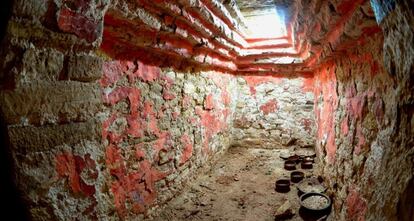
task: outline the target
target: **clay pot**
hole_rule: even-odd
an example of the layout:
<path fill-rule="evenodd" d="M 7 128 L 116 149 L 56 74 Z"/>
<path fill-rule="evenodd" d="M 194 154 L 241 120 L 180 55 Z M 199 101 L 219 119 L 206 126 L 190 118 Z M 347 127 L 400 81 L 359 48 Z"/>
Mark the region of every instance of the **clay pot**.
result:
<path fill-rule="evenodd" d="M 275 190 L 278 192 L 282 193 L 286 193 L 290 191 L 290 181 L 286 179 L 279 179 L 281 180 L 277 180 L 275 184 Z"/>
<path fill-rule="evenodd" d="M 288 158 L 289 161 L 293 161 L 297 164 L 300 163 L 301 159 L 298 155 L 294 155 Z"/>
<path fill-rule="evenodd" d="M 303 180 L 304 176 L 304 173 L 299 171 L 296 171 L 292 172 L 290 176 L 291 178 L 291 182 L 296 183 L 301 182 L 299 181 Z"/>
<path fill-rule="evenodd" d="M 318 193 L 322 193 L 326 191 L 326 187 L 322 184 L 322 182 L 315 177 L 310 177 L 312 178 L 307 178 L 302 180 L 301 182 L 297 184 L 298 194 L 300 196 L 304 194 L 305 193 L 314 192 Z"/>
<path fill-rule="evenodd" d="M 312 169 L 313 167 L 313 163 L 311 162 L 305 162 L 305 161 L 301 163 L 301 168 L 304 169 Z"/>
<path fill-rule="evenodd" d="M 302 214 L 307 214 L 307 217 L 320 217 L 324 215 L 329 214 L 331 205 L 332 203 L 331 199 L 326 195 L 321 193 L 309 192 L 311 193 L 306 193 L 301 196 L 300 199 L 301 210 L 300 213 L 303 212 Z M 313 197 L 313 199 L 309 198 Z"/>
<path fill-rule="evenodd" d="M 312 157 L 306 157 L 304 158 L 303 158 L 302 162 L 307 162 L 314 163 L 314 158 Z"/>
<path fill-rule="evenodd" d="M 285 160 L 284 167 L 286 170 L 295 170 L 296 168 L 296 162 L 294 161 L 287 160 L 286 162 Z"/>
<path fill-rule="evenodd" d="M 290 156 L 291 158 L 293 156 L 292 153 L 284 152 L 283 152 L 280 154 L 280 158 L 284 160 L 288 160 Z"/>

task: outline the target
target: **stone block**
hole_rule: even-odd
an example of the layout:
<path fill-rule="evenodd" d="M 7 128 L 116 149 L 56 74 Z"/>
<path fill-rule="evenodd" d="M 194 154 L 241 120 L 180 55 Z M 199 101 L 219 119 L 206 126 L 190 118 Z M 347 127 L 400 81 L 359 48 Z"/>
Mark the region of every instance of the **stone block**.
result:
<path fill-rule="evenodd" d="M 8 134 L 10 138 L 10 142 L 15 153 L 24 154 L 35 152 L 49 151 L 52 150 L 58 146 L 65 145 L 73 146 L 84 141 L 100 141 L 101 137 L 101 123 L 97 121 L 87 121 L 89 122 L 72 123 L 61 125 L 51 125 L 39 127 L 29 126 L 8 126 Z"/>
<path fill-rule="evenodd" d="M 13 9 L 13 13 L 14 15 L 33 19 L 40 19 L 44 16 L 47 11 L 48 7 L 47 2 L 48 4 L 48 1 L 28 0 L 22 0 L 18 1 L 14 1 Z"/>
<path fill-rule="evenodd" d="M 70 57 L 69 61 L 68 72 L 68 76 L 70 80 L 80 81 L 85 82 L 90 81 L 94 81 L 100 79 L 102 76 L 102 68 L 103 62 L 101 58 L 97 56 L 93 55 L 83 54 L 79 54 L 81 55 L 74 55 Z"/>
<path fill-rule="evenodd" d="M 28 123 L 37 124 L 67 122 L 72 120 L 83 121 L 94 117 L 97 112 L 99 112 L 102 104 L 101 97 L 101 91 L 98 84 L 89 84 L 77 82 L 48 82 L 32 84 L 17 89 L 13 91 L 9 91 L 0 93 L 1 109 L 7 124 L 17 124 L 23 121 L 28 121 Z"/>
<path fill-rule="evenodd" d="M 54 81 L 58 80 L 58 79 L 63 67 L 64 55 L 60 52 L 56 50 L 50 49 L 29 48 L 24 52 L 22 61 L 23 65 L 23 69 L 21 73 L 17 77 L 19 83 L 25 83 L 35 81 L 43 80 L 50 81 Z"/>

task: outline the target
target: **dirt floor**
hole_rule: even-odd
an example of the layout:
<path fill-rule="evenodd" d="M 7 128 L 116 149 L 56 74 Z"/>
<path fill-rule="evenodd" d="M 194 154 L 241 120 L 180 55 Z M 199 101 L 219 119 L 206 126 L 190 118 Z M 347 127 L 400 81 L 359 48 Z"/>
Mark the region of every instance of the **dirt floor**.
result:
<path fill-rule="evenodd" d="M 237 148 L 231 148 L 207 174 L 201 176 L 194 182 L 181 194 L 168 203 L 160 216 L 154 219 L 155 221 L 192 220 L 217 221 L 221 220 L 230 221 L 271 221 L 275 220 L 275 213 L 281 206 L 290 207 L 294 215 L 290 220 L 304 220 L 299 214 L 299 198 L 295 184 L 290 185 L 291 191 L 287 193 L 279 193 L 275 191 L 275 180 L 285 178 L 289 179 L 291 171 L 284 170 L 284 160 L 279 157 L 296 152 L 294 148 L 286 149 L 277 149 L 271 150 L 267 149 Z M 300 169 L 300 165 L 297 165 L 298 170 L 304 172 L 306 177 L 312 177 L 312 169 L 304 170 Z"/>

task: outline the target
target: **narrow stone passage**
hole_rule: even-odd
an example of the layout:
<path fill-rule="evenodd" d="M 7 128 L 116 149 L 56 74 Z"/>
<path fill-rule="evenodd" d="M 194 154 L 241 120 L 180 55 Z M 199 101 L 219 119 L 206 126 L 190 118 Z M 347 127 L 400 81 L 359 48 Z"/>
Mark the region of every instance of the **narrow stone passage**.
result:
<path fill-rule="evenodd" d="M 289 179 L 291 171 L 284 170 L 284 161 L 280 156 L 291 154 L 295 152 L 295 148 L 291 147 L 287 149 L 264 149 L 235 147 L 228 150 L 208 172 L 202 175 L 178 196 L 168 203 L 160 216 L 155 218 L 154 221 L 179 220 L 203 220 L 208 221 L 223 220 L 244 221 L 253 220 L 268 221 L 275 220 L 275 214 L 276 210 L 288 201 L 291 205 L 292 212 L 296 214 L 290 220 L 303 220 L 298 213 L 300 207 L 296 184 L 291 184 L 291 191 L 287 193 L 279 193 L 275 191 L 275 180 L 285 178 Z M 296 169 L 305 173 L 305 177 L 311 177 L 313 173 L 313 169 L 302 170 L 298 164 Z M 301 148 L 296 151 L 311 150 Z"/>
<path fill-rule="evenodd" d="M 2 177 L 1 197 L 5 204 L 3 217 L 13 217 L 13 221 L 84 221 L 207 220 L 231 220 L 261 221 L 265 220 L 346 221 L 414 221 L 414 5 L 412 0 L 4 0 L 0 12 L 0 94 L 0 173 Z M 299 154 L 304 151 L 313 152 L 310 158 Z M 306 176 L 315 178 L 292 184 Z M 305 193 L 299 198 L 298 187 Z"/>

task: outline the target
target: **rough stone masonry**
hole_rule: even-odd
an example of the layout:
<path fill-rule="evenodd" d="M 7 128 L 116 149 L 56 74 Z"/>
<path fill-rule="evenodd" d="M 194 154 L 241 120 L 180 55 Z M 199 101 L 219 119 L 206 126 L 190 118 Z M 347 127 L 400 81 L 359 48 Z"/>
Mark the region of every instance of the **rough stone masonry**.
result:
<path fill-rule="evenodd" d="M 413 38 L 413 5 L 407 0 L 273 1 L 287 12 L 285 17 L 286 35 L 276 39 L 252 39 L 247 36 L 243 12 L 255 10 L 269 1 L 167 0 L 148 1 L 106 0 L 15 0 L 9 9 L 10 15 L 0 48 L 0 102 L 2 134 L 2 146 L 12 162 L 3 169 L 10 173 L 23 203 L 21 215 L 34 220 L 139 220 L 157 213 L 165 203 L 182 190 L 184 186 L 212 163 L 232 145 L 267 148 L 282 148 L 286 146 L 315 147 L 320 167 L 319 172 L 328 183 L 330 193 L 334 200 L 331 220 L 412 220 L 414 207 L 410 197 L 414 190 L 413 167 L 414 163 Z M 278 62 L 286 58 L 291 62 Z"/>

